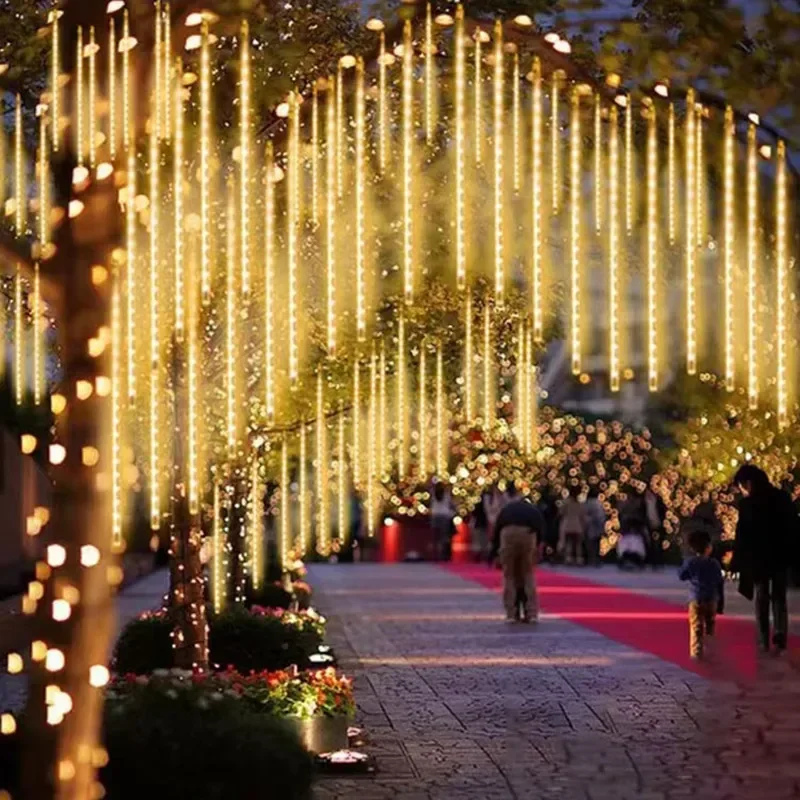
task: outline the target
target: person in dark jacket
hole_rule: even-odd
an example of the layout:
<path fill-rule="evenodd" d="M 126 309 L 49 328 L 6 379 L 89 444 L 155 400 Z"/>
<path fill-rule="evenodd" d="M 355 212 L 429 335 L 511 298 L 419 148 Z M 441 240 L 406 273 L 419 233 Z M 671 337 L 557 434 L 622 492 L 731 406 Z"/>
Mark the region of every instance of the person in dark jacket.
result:
<path fill-rule="evenodd" d="M 782 652 L 787 647 L 788 621 L 787 596 L 788 572 L 794 554 L 797 519 L 790 496 L 784 491 L 772 485 L 764 471 L 750 463 L 741 467 L 733 479 L 743 495 L 739 503 L 739 516 L 731 569 L 740 575 L 739 592 L 749 599 L 754 597 L 760 648 L 769 652 L 771 642 L 777 652 Z M 772 611 L 772 636 L 770 637 L 770 607 Z"/>
<path fill-rule="evenodd" d="M 536 622 L 538 615 L 538 606 L 534 572 L 537 538 L 541 536 L 544 529 L 544 522 L 541 514 L 535 505 L 516 496 L 515 487 L 509 487 L 510 502 L 506 504 L 496 521 L 493 538 L 492 561 L 499 555 L 504 577 L 503 601 L 508 622 Z"/>
<path fill-rule="evenodd" d="M 724 610 L 724 576 L 719 562 L 711 557 L 712 543 L 708 531 L 699 528 L 692 531 L 687 538 L 692 555 L 684 561 L 679 573 L 680 580 L 690 582 L 689 616 L 690 636 L 690 654 L 693 659 L 700 659 L 703 655 L 705 639 L 714 635 L 717 614 Z"/>

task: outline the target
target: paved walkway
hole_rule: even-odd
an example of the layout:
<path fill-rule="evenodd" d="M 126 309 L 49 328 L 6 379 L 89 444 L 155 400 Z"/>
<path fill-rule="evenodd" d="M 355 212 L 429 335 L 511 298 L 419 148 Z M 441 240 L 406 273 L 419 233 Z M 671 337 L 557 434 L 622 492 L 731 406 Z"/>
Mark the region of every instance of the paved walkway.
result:
<path fill-rule="evenodd" d="M 360 717 L 379 767 L 374 778 L 322 779 L 315 795 L 321 800 L 453 800 L 560 799 L 611 800 L 761 800 L 800 797 L 800 671 L 791 658 L 764 660 L 755 682 L 745 685 L 701 676 L 616 642 L 575 623 L 547 614 L 536 628 L 504 626 L 496 593 L 433 565 L 358 565 L 312 566 L 316 605 L 330 617 L 330 637 L 344 668 L 355 675 Z M 613 570 L 572 573 L 603 583 L 625 584 L 634 592 L 654 593 L 678 605 L 684 597 L 669 574 L 628 577 Z M 734 600 L 731 612 L 746 614 L 748 609 Z M 659 636 L 657 618 L 651 635 Z"/>

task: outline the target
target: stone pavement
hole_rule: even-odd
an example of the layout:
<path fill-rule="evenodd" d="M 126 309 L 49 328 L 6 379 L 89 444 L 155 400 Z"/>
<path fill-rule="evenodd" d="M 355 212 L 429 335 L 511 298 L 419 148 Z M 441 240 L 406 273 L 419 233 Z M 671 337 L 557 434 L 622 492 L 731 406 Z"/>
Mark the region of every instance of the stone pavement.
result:
<path fill-rule="evenodd" d="M 743 686 L 703 678 L 559 618 L 546 615 L 536 628 L 503 625 L 498 595 L 434 566 L 357 564 L 311 566 L 315 603 L 329 618 L 329 634 L 343 668 L 355 676 L 359 718 L 369 739 L 368 750 L 377 757 L 378 772 L 369 778 L 322 778 L 315 793 L 318 800 L 504 800 L 512 798 L 546 800 L 777 800 L 800 795 L 800 670 L 791 658 L 766 660 L 755 685 Z M 629 585 L 632 590 L 668 593 L 677 604 L 685 601 L 671 574 L 626 576 L 612 569 L 580 575 Z M 658 636 L 658 620 L 653 621 L 653 636 Z"/>

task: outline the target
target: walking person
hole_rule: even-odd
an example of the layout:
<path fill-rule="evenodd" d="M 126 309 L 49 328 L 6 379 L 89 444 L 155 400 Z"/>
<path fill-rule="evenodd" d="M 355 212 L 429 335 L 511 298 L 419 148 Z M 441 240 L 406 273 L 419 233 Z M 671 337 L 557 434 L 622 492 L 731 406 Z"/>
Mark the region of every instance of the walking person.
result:
<path fill-rule="evenodd" d="M 478 564 L 488 557 L 489 535 L 489 525 L 482 496 L 473 508 L 470 518 L 470 525 L 473 556 Z"/>
<path fill-rule="evenodd" d="M 444 483 L 440 482 L 435 484 L 431 506 L 431 526 L 433 537 L 435 560 L 449 561 L 451 556 L 451 545 L 453 536 L 455 532 L 454 521 L 456 514 L 451 499 Z"/>
<path fill-rule="evenodd" d="M 588 496 L 585 506 L 586 527 L 585 532 L 585 544 L 587 555 L 587 561 L 591 566 L 601 566 L 600 545 L 601 539 L 605 531 L 606 519 L 606 513 L 599 496 L 599 490 L 594 486 L 589 489 Z"/>
<path fill-rule="evenodd" d="M 666 507 L 662 498 L 655 490 L 652 481 L 644 494 L 644 501 L 646 521 L 649 535 L 648 546 L 651 566 L 655 570 L 663 566 L 664 560 L 664 521 L 666 514 Z"/>
<path fill-rule="evenodd" d="M 714 637 L 717 614 L 723 612 L 724 596 L 724 576 L 719 562 L 711 557 L 712 549 L 711 538 L 707 530 L 696 528 L 689 534 L 688 542 L 692 555 L 684 561 L 679 573 L 680 580 L 690 582 L 690 598 L 688 611 L 690 632 L 690 657 L 699 660 L 703 656 L 706 637 Z"/>
<path fill-rule="evenodd" d="M 584 504 L 580 500 L 580 486 L 574 486 L 569 489 L 569 494 L 562 507 L 561 511 L 559 548 L 564 556 L 565 564 L 582 563 L 583 559 L 582 549 L 586 530 L 586 512 Z"/>
<path fill-rule="evenodd" d="M 484 493 L 483 498 L 484 511 L 487 519 L 488 528 L 493 538 L 495 534 L 496 522 L 502 510 L 508 499 L 506 494 L 500 491 L 498 487 L 494 486 L 488 492 Z"/>
<path fill-rule="evenodd" d="M 544 522 L 541 514 L 535 505 L 517 496 L 515 487 L 509 486 L 510 502 L 506 504 L 497 519 L 494 530 L 492 551 L 490 561 L 494 562 L 498 556 L 503 570 L 503 600 L 507 622 L 535 623 L 538 618 L 538 602 L 534 572 L 536 557 L 537 540 L 544 532 Z"/>
<path fill-rule="evenodd" d="M 539 541 L 539 560 L 554 563 L 557 555 L 559 540 L 559 510 L 554 496 L 549 487 L 545 486 L 542 491 L 541 497 L 538 506 L 543 518 L 544 529 Z"/>
<path fill-rule="evenodd" d="M 789 569 L 797 548 L 797 518 L 790 496 L 784 491 L 772 485 L 762 469 L 748 463 L 739 469 L 733 480 L 743 495 L 739 503 L 739 513 L 731 569 L 740 575 L 739 592 L 748 599 L 754 599 L 760 649 L 768 653 L 772 644 L 778 654 L 787 648 L 788 624 L 787 591 Z M 770 609 L 772 613 L 772 627 L 770 623 Z"/>

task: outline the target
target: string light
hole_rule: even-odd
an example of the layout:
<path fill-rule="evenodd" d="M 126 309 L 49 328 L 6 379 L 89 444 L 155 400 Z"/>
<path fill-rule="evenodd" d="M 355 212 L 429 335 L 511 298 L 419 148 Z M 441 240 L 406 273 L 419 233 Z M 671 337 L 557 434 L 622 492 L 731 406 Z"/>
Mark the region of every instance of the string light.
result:
<path fill-rule="evenodd" d="M 581 137 L 579 107 L 579 96 L 577 90 L 573 90 L 571 97 L 570 145 L 570 208 L 571 282 L 571 329 L 572 349 L 571 358 L 573 375 L 579 375 L 581 371 L 581 299 L 582 285 L 580 244 L 581 190 Z"/>
<path fill-rule="evenodd" d="M 215 479 L 213 489 L 213 517 L 212 540 L 213 559 L 212 570 L 212 600 L 215 613 L 220 613 L 224 606 L 224 583 L 225 571 L 223 537 L 221 515 L 220 490 L 219 484 Z"/>
<path fill-rule="evenodd" d="M 54 152 L 58 152 L 60 145 L 61 90 L 60 85 L 60 25 L 59 20 L 63 12 L 54 4 L 50 12 L 50 18 L 52 26 L 51 49 L 51 75 L 52 129 L 52 144 Z"/>
<path fill-rule="evenodd" d="M 484 418 L 484 425 L 486 429 L 490 428 L 493 421 L 493 411 L 495 402 L 494 395 L 492 362 L 493 360 L 491 349 L 491 307 L 488 298 L 485 301 L 484 313 L 483 348 Z"/>
<path fill-rule="evenodd" d="M 361 366 L 357 357 L 353 365 L 353 391 L 351 467 L 354 486 L 358 488 L 361 484 L 361 435 L 360 431 L 361 403 L 361 395 L 360 378 Z"/>
<path fill-rule="evenodd" d="M 398 321 L 397 371 L 397 429 L 398 451 L 397 461 L 399 474 L 404 475 L 406 471 L 406 368 L 405 322 L 404 316 L 401 314 Z"/>
<path fill-rule="evenodd" d="M 240 228 L 241 292 L 246 302 L 251 292 L 250 243 L 250 215 L 251 151 L 251 69 L 249 24 L 245 20 L 241 27 L 240 104 Z"/>
<path fill-rule="evenodd" d="M 475 43 L 474 78 L 474 144 L 476 164 L 480 166 L 482 162 L 482 147 L 483 125 L 482 121 L 483 113 L 483 87 L 482 64 L 482 32 L 479 27 L 475 29 L 474 39 Z"/>
<path fill-rule="evenodd" d="M 602 178 L 602 106 L 600 93 L 596 93 L 594 99 L 595 103 L 594 108 L 594 178 L 595 200 L 595 229 L 598 236 L 601 232 L 602 222 L 603 187 Z"/>
<path fill-rule="evenodd" d="M 648 291 L 648 385 L 651 392 L 657 391 L 659 384 L 658 340 L 658 285 L 659 281 L 658 268 L 658 225 L 657 221 L 658 203 L 657 121 L 654 104 L 648 111 L 647 167 L 647 192 L 648 196 L 647 213 L 647 238 L 648 244 L 647 255 Z"/>
<path fill-rule="evenodd" d="M 426 10 L 425 33 L 425 123 L 426 141 L 428 145 L 432 145 L 434 133 L 434 91 L 435 87 L 434 64 L 433 58 L 435 51 L 433 40 L 433 27 L 431 6 L 428 2 Z"/>
<path fill-rule="evenodd" d="M 608 221 L 609 243 L 608 255 L 609 273 L 609 372 L 610 388 L 612 392 L 617 392 L 620 388 L 619 282 L 618 267 L 619 225 L 619 169 L 618 146 L 619 141 L 618 114 L 616 106 L 612 106 L 610 113 L 609 148 L 609 216 Z"/>
<path fill-rule="evenodd" d="M 171 51 L 171 21 L 170 4 L 166 2 L 162 13 L 163 27 L 163 40 L 162 51 L 163 65 L 162 76 L 164 83 L 162 93 L 164 127 L 162 133 L 163 137 L 168 140 L 171 136 L 172 128 L 170 95 L 171 81 L 171 66 L 172 62 Z"/>
<path fill-rule="evenodd" d="M 346 468 L 345 461 L 346 434 L 345 429 L 345 414 L 343 408 L 340 408 L 338 416 L 337 459 L 338 463 L 337 484 L 337 518 L 338 538 L 343 544 L 347 544 L 349 537 L 349 532 L 347 528 Z"/>
<path fill-rule="evenodd" d="M 156 125 L 150 133 L 149 155 L 150 187 L 149 274 L 150 303 L 150 496 L 151 528 L 159 531 L 161 523 L 160 492 L 160 405 L 161 400 L 160 381 L 159 279 L 160 275 L 159 233 L 160 178 L 159 174 L 160 154 Z"/>
<path fill-rule="evenodd" d="M 521 188 L 521 112 L 520 85 L 520 74 L 519 53 L 515 48 L 513 62 L 513 84 L 512 103 L 513 125 L 513 183 L 515 192 L 519 192 Z"/>
<path fill-rule="evenodd" d="M 337 76 L 335 84 L 336 98 L 336 186 L 337 198 L 341 199 L 343 191 L 344 149 L 343 139 L 345 122 L 344 117 L 343 72 L 342 64 L 340 59 L 337 70 Z"/>
<path fill-rule="evenodd" d="M 413 165 L 413 54 L 411 21 L 407 20 L 404 27 L 402 96 L 403 108 L 403 264 L 405 301 L 409 304 L 413 299 L 414 288 L 413 223 L 413 181 L 412 177 Z"/>
<path fill-rule="evenodd" d="M 299 473 L 300 532 L 298 545 L 301 558 L 308 552 L 310 533 L 309 509 L 307 479 L 307 427 L 304 421 L 300 426 L 300 448 L 298 469 Z M 323 490 L 318 485 L 318 498 Z M 322 474 L 318 469 L 317 474 Z"/>
<path fill-rule="evenodd" d="M 163 138 L 164 134 L 163 109 L 163 74 L 164 68 L 162 64 L 163 54 L 163 29 L 161 0 L 155 0 L 155 40 L 153 49 L 154 55 L 154 93 L 153 102 L 151 107 L 154 113 L 152 121 L 157 139 Z"/>
<path fill-rule="evenodd" d="M 280 491 L 281 495 L 280 516 L 280 564 L 282 572 L 286 570 L 289 560 L 289 553 L 291 545 L 290 512 L 290 491 L 288 457 L 288 447 L 287 438 L 284 433 L 281 446 L 281 474 Z"/>
<path fill-rule="evenodd" d="M 262 587 L 264 577 L 263 560 L 263 528 L 262 495 L 258 462 L 254 460 L 251 471 L 251 511 L 252 515 L 250 529 L 250 572 L 253 591 L 257 591 Z"/>
<path fill-rule="evenodd" d="M 530 448 L 531 453 L 539 450 L 538 410 L 539 402 L 538 373 L 537 367 L 531 363 L 529 372 L 530 378 L 529 402 Z"/>
<path fill-rule="evenodd" d="M 504 244 L 503 186 L 504 182 L 503 163 L 503 143 L 504 131 L 503 126 L 504 104 L 504 72 L 502 23 L 498 20 L 495 25 L 494 81 L 494 236 L 495 276 L 495 295 L 498 306 L 503 304 L 505 278 L 504 261 L 505 257 Z"/>
<path fill-rule="evenodd" d="M 196 279 L 197 236 L 193 233 L 190 239 L 191 251 L 190 259 L 188 316 L 189 328 L 187 363 L 188 444 L 188 490 L 189 512 L 193 517 L 199 514 L 199 474 L 198 455 L 199 447 L 198 436 L 199 432 L 198 419 L 198 394 L 197 390 L 198 368 L 198 323 Z M 176 142 L 178 133 L 179 121 L 176 117 Z"/>
<path fill-rule="evenodd" d="M 299 107 L 296 96 L 293 92 L 290 103 L 289 132 L 289 147 L 287 195 L 287 255 L 288 277 L 288 343 L 289 377 L 293 389 L 296 389 L 299 378 L 299 362 L 297 324 L 298 305 L 297 300 L 297 280 L 298 244 L 297 240 L 298 216 L 296 184 L 299 180 L 299 154 L 295 148 L 295 132 L 299 124 Z"/>
<path fill-rule="evenodd" d="M 22 406 L 24 401 L 25 385 L 24 369 L 23 306 L 22 278 L 21 265 L 17 262 L 15 286 L 15 385 L 16 403 L 18 407 Z"/>
<path fill-rule="evenodd" d="M 748 319 L 748 393 L 749 405 L 751 409 L 757 408 L 759 400 L 758 337 L 758 248 L 757 244 L 758 226 L 758 186 L 757 157 L 757 126 L 751 121 L 748 128 L 747 165 L 747 262 L 748 286 L 747 297 Z"/>
<path fill-rule="evenodd" d="M 387 471 L 389 461 L 387 452 L 388 410 L 386 363 L 386 359 L 385 340 L 381 339 L 379 371 L 379 410 L 378 429 L 380 471 L 382 476 Z"/>
<path fill-rule="evenodd" d="M 634 220 L 634 181 L 633 162 L 634 158 L 633 127 L 633 106 L 630 95 L 626 95 L 625 112 L 625 196 L 626 228 L 628 235 L 632 235 Z"/>
<path fill-rule="evenodd" d="M 184 184 L 184 109 L 183 90 L 178 80 L 173 90 L 175 109 L 175 134 L 174 139 L 173 176 L 174 212 L 175 216 L 174 225 L 175 314 L 175 335 L 178 342 L 183 342 L 185 329 L 184 288 Z M 177 67 L 177 76 L 182 74 L 182 66 L 178 60 Z"/>
<path fill-rule="evenodd" d="M 368 536 L 373 537 L 375 533 L 376 491 L 378 477 L 377 472 L 376 443 L 378 403 L 377 390 L 377 357 L 373 346 L 370 362 L 370 380 L 368 418 L 368 461 L 367 510 L 367 528 Z"/>
<path fill-rule="evenodd" d="M 40 267 L 38 261 L 34 267 L 34 278 L 32 310 L 32 329 L 34 358 L 33 371 L 34 404 L 38 407 L 42 401 L 42 387 L 43 369 L 41 345 L 41 333 L 40 328 L 41 316 Z"/>
<path fill-rule="evenodd" d="M 114 273 L 111 306 L 111 385 L 112 393 L 111 426 L 111 477 L 112 481 L 111 514 L 112 519 L 111 532 L 112 552 L 119 553 L 123 545 L 122 488 L 121 423 L 121 323 L 119 270 L 117 266 Z M 38 307 L 35 318 L 38 328 Z"/>
<path fill-rule="evenodd" d="M 130 155 L 132 135 L 132 129 L 131 106 L 132 105 L 131 90 L 130 45 L 129 13 L 127 7 L 124 12 L 123 21 L 123 36 L 124 46 L 122 50 L 122 70 L 123 92 L 123 145 Z"/>
<path fill-rule="evenodd" d="M 24 133 L 22 117 L 22 107 L 21 98 L 18 93 L 15 102 L 15 205 L 15 233 L 18 238 L 26 234 L 26 196 L 24 162 L 24 144 L 23 137 Z"/>
<path fill-rule="evenodd" d="M 526 380 L 525 376 L 526 348 L 525 327 L 524 320 L 521 319 L 518 324 L 517 338 L 516 385 L 516 394 L 514 414 L 515 422 L 515 432 L 522 450 L 525 451 L 526 431 Z"/>
<path fill-rule="evenodd" d="M 233 457 L 236 449 L 238 429 L 237 410 L 238 395 L 237 388 L 237 359 L 239 355 L 237 344 L 237 328 L 238 308 L 236 286 L 237 254 L 236 241 L 236 214 L 233 178 L 229 176 L 227 188 L 226 229 L 226 310 L 225 333 L 226 365 L 225 381 L 226 393 L 226 438 L 229 456 Z"/>
<path fill-rule="evenodd" d="M 444 385 L 444 374 L 442 346 L 440 342 L 437 346 L 436 359 L 436 467 L 437 473 L 440 478 L 444 477 L 447 468 L 445 448 L 445 428 Z"/>
<path fill-rule="evenodd" d="M 265 260 L 265 301 L 264 305 L 265 321 L 265 406 L 268 425 L 273 425 L 275 417 L 275 371 L 274 338 L 274 242 L 275 233 L 274 190 L 275 171 L 273 145 L 272 141 L 268 141 L 266 147 L 265 210 L 265 240 L 264 244 Z"/>
<path fill-rule="evenodd" d="M 455 105 L 456 109 L 455 126 L 456 213 L 456 234 L 455 238 L 456 254 L 456 272 L 458 289 L 463 290 L 466 286 L 467 274 L 465 220 L 465 87 L 466 83 L 465 66 L 464 13 L 463 6 L 459 4 L 456 9 L 455 48 Z"/>
<path fill-rule="evenodd" d="M 337 329 L 336 324 L 336 180 L 335 109 L 330 93 L 326 109 L 327 115 L 326 147 L 327 155 L 327 200 L 326 223 L 326 265 L 327 287 L 327 350 L 330 357 L 334 356 L 336 352 Z M 332 78 L 328 78 L 330 86 Z"/>
<path fill-rule="evenodd" d="M 542 86 L 541 60 L 535 56 L 533 64 L 532 127 L 532 270 L 532 298 L 534 337 L 537 342 L 543 341 L 543 331 L 542 288 L 543 280 L 542 253 Z"/>
<path fill-rule="evenodd" d="M 389 126 L 388 121 L 387 67 L 387 58 L 385 38 L 385 34 L 382 29 L 380 33 L 379 78 L 378 140 L 379 169 L 382 175 L 386 172 L 388 159 Z"/>
<path fill-rule="evenodd" d="M 474 383 L 473 370 L 474 362 L 472 294 L 469 290 L 466 295 L 465 308 L 465 348 L 464 357 L 465 411 L 466 417 L 468 421 L 472 421 L 474 417 Z"/>
<path fill-rule="evenodd" d="M 89 96 L 88 100 L 89 106 L 88 112 L 89 130 L 89 155 L 90 165 L 93 169 L 96 167 L 97 139 L 96 131 L 97 117 L 97 86 L 96 53 L 98 49 L 96 42 L 95 27 L 91 26 L 89 32 Z"/>
<path fill-rule="evenodd" d="M 84 99 L 83 30 L 82 26 L 78 26 L 76 42 L 75 102 L 74 106 L 75 122 L 75 145 L 77 165 L 80 167 L 84 166 L 85 152 L 84 119 Z"/>
<path fill-rule="evenodd" d="M 358 339 L 363 342 L 366 336 L 366 294 L 365 285 L 366 277 L 365 254 L 365 119 L 364 82 L 364 60 L 359 57 L 357 61 L 356 72 L 356 184 L 356 285 L 357 303 L 356 318 Z"/>
<path fill-rule="evenodd" d="M 426 346 L 424 341 L 420 347 L 419 368 L 419 412 L 418 410 L 419 440 L 418 444 L 419 450 L 419 472 L 420 476 L 423 480 L 427 477 L 428 471 L 427 457 L 428 453 L 427 430 L 427 403 L 426 390 L 427 386 L 426 365 Z"/>
<path fill-rule="evenodd" d="M 686 331 L 687 341 L 687 372 L 690 376 L 696 374 L 697 368 L 696 273 L 696 249 L 697 245 L 695 219 L 695 159 L 694 90 L 688 90 L 686 103 L 687 107 L 685 125 L 686 195 L 686 232 L 685 236 L 686 258 L 686 301 L 687 327 Z"/>
<path fill-rule="evenodd" d="M 211 74 L 209 35 L 207 22 L 202 23 L 202 33 L 200 73 L 200 205 L 201 227 L 201 294 L 203 306 L 207 306 L 211 300 L 211 259 L 210 224 L 211 196 L 210 154 Z"/>
<path fill-rule="evenodd" d="M 735 388 L 735 352 L 734 287 L 734 263 L 735 255 L 734 216 L 734 155 L 735 133 L 733 110 L 731 106 L 727 106 L 725 111 L 723 185 L 724 196 L 723 205 L 723 229 L 724 285 L 725 300 L 724 307 L 725 341 L 725 382 L 727 391 L 732 392 Z"/>
<path fill-rule="evenodd" d="M 551 176 L 552 198 L 552 210 L 554 214 L 558 214 L 560 210 L 561 190 L 560 145 L 559 100 L 559 77 L 558 72 L 554 72 L 552 77 L 551 100 Z"/>
<path fill-rule="evenodd" d="M 778 425 L 783 428 L 788 425 L 788 381 L 787 368 L 788 354 L 787 305 L 788 275 L 786 231 L 787 220 L 786 199 L 786 144 L 782 139 L 777 146 L 776 203 L 776 220 L 775 253 L 777 280 L 777 396 Z"/>
<path fill-rule="evenodd" d="M 677 184 L 675 120 L 674 103 L 670 102 L 669 106 L 668 123 L 668 217 L 669 239 L 671 245 L 674 245 L 677 237 L 677 212 L 676 208 Z"/>
<path fill-rule="evenodd" d="M 112 161 L 116 159 L 117 143 L 117 128 L 116 73 L 117 68 L 116 51 L 116 34 L 115 21 L 112 16 L 109 21 L 108 66 L 108 93 L 109 113 L 108 136 L 110 157 Z"/>
<path fill-rule="evenodd" d="M 696 120 L 695 132 L 696 154 L 697 161 L 695 171 L 696 182 L 695 199 L 696 222 L 695 229 L 698 254 L 704 245 L 706 232 L 705 219 L 705 190 L 706 172 L 704 158 L 704 115 L 702 105 L 698 104 L 695 108 Z"/>
<path fill-rule="evenodd" d="M 318 86 L 316 81 L 314 82 L 312 96 L 312 119 L 311 152 L 312 194 L 312 204 L 311 208 L 312 218 L 312 222 L 315 227 L 319 224 L 319 107 Z"/>
<path fill-rule="evenodd" d="M 327 449 L 324 398 L 323 376 L 320 370 L 317 376 L 317 433 L 316 437 L 317 451 L 317 485 L 318 507 L 317 534 L 317 550 L 326 556 L 330 548 L 330 532 L 329 527 L 330 521 L 328 500 Z"/>
<path fill-rule="evenodd" d="M 129 404 L 133 406 L 137 392 L 136 374 L 137 340 L 136 266 L 137 258 L 136 225 L 136 154 L 134 146 L 128 146 L 127 156 L 126 227 L 126 314 L 127 330 L 126 334 L 127 354 L 127 387 Z"/>

